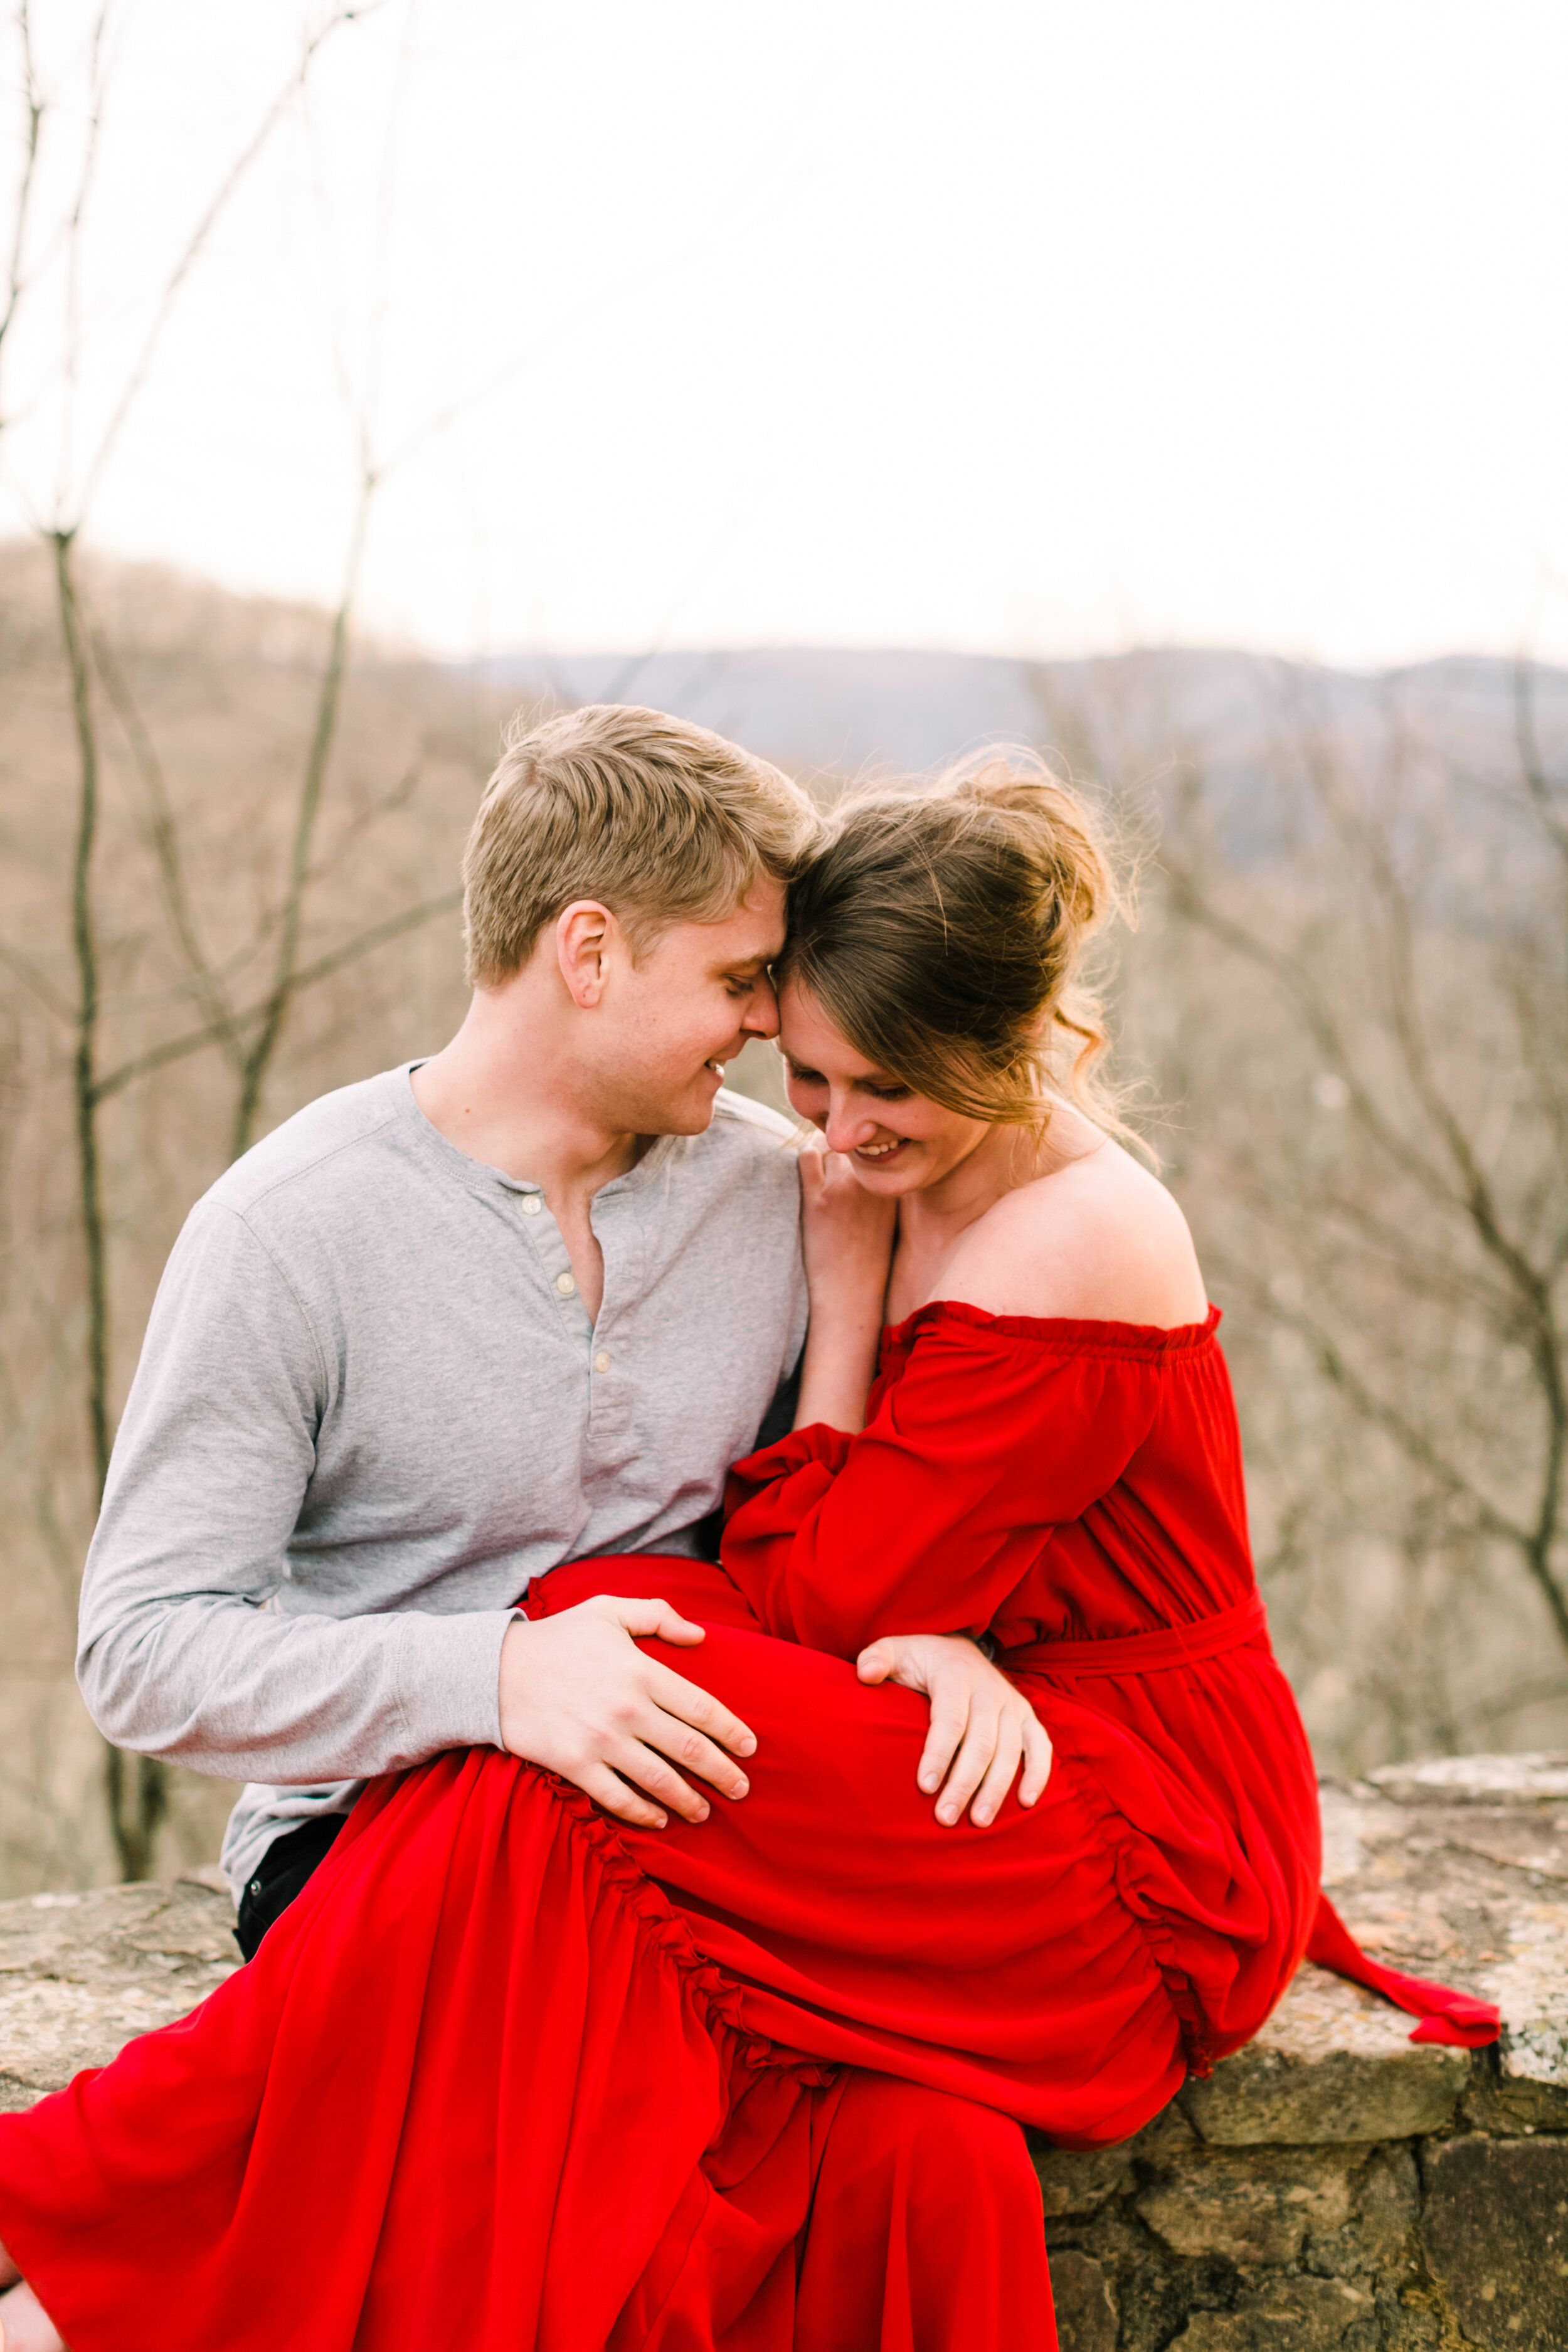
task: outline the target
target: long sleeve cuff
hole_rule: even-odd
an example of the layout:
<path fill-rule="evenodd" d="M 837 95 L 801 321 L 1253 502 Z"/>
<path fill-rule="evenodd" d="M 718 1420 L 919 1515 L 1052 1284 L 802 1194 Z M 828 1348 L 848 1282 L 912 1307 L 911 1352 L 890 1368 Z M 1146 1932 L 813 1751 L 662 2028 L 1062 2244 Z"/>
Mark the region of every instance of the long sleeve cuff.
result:
<path fill-rule="evenodd" d="M 850 1434 L 825 1423 L 815 1423 L 795 1431 L 734 1465 L 727 1478 L 724 1503 L 726 1522 L 752 1498 L 768 1486 L 810 1466 L 816 1466 L 830 1479 L 843 1468 L 852 1440 Z"/>
<path fill-rule="evenodd" d="M 499 1687 L 500 1653 L 505 1635 L 520 1612 L 508 1610 L 441 1616 L 409 1612 L 398 1660 L 398 1703 L 413 1762 L 450 1748 L 501 1745 Z"/>

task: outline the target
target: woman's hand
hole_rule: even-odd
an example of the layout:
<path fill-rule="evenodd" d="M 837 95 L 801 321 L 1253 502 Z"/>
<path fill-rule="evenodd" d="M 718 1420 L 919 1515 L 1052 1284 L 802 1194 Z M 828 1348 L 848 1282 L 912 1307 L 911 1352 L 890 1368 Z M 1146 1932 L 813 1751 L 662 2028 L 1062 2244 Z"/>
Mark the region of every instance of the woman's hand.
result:
<path fill-rule="evenodd" d="M 874 1193 L 858 1181 L 847 1155 L 829 1151 L 819 1136 L 801 1151 L 803 1248 L 814 1313 L 845 1303 L 859 1309 L 869 1298 L 879 1314 L 886 1289 L 897 1223 L 897 1200 Z"/>
<path fill-rule="evenodd" d="M 810 1319 L 795 1427 L 820 1423 L 852 1433 L 863 1426 L 866 1398 L 876 1370 L 885 1296 L 897 1221 L 896 1202 L 872 1193 L 858 1182 L 847 1157 L 827 1151 L 818 1140 L 800 1153 L 803 1248 L 810 1297 Z"/>
<path fill-rule="evenodd" d="M 972 1640 L 963 1636 L 920 1634 L 883 1637 L 862 1651 L 856 1664 L 860 1681 L 870 1685 L 890 1680 L 929 1696 L 932 1720 L 916 1779 L 923 1793 L 940 1792 L 936 1818 L 948 1826 L 958 1822 L 970 1804 L 973 1822 L 983 1827 L 994 1819 L 1022 1763 L 1019 1802 L 1035 1805 L 1047 1783 L 1052 1759 L 1051 1741 L 1029 1703 Z"/>

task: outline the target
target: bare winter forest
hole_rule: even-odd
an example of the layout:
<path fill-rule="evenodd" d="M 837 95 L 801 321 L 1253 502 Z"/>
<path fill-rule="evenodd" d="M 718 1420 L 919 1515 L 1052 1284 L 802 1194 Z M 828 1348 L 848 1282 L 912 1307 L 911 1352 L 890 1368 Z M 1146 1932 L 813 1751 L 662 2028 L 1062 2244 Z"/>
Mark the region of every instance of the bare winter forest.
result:
<path fill-rule="evenodd" d="M 1568 677 L 1501 664 L 1447 664 L 1374 681 L 1232 656 L 1162 654 L 1034 667 L 905 656 L 662 656 L 626 678 L 625 696 L 686 709 L 787 761 L 826 800 L 867 763 L 925 770 L 986 734 L 1030 735 L 1099 797 L 1140 875 L 1140 924 L 1117 942 L 1106 973 L 1133 1110 L 1196 1229 L 1239 1395 L 1262 1582 L 1322 1764 L 1350 1771 L 1409 1752 L 1563 1744 L 1568 1718 L 1568 1560 L 1563 1491 L 1568 1415 Z M 188 1207 L 236 1152 L 312 1095 L 438 1045 L 462 1006 L 455 886 L 460 845 L 505 719 L 517 705 L 602 694 L 618 665 L 458 668 L 349 646 L 328 614 L 237 599 L 195 582 L 82 559 L 63 573 L 47 541 L 0 549 L 0 1894 L 210 1860 L 229 1790 L 105 1753 L 74 1692 L 74 1598 L 102 1465 L 163 1259 Z M 758 1052 L 736 1081 L 777 1099 L 777 1065 Z"/>

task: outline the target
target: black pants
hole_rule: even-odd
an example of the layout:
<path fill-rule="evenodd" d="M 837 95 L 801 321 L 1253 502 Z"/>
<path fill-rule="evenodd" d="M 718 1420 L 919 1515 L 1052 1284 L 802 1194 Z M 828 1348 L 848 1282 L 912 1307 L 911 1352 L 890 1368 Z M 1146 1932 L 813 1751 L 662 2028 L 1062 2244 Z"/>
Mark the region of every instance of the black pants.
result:
<path fill-rule="evenodd" d="M 253 1958 L 270 1926 L 301 1891 L 343 1827 L 347 1815 L 336 1814 L 313 1817 L 271 1843 L 240 1898 L 235 1936 L 246 1960 Z"/>

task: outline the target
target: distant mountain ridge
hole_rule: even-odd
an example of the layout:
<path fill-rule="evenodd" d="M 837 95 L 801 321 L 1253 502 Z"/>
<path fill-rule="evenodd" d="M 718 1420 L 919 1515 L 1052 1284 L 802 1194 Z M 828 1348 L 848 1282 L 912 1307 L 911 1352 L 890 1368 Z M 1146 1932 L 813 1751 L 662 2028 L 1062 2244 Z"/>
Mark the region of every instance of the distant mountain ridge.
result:
<path fill-rule="evenodd" d="M 1493 756 L 1514 726 L 1513 664 L 1492 656 L 1451 656 L 1395 671 L 1366 675 L 1225 649 L 1154 649 L 1069 661 L 1030 662 L 1000 656 L 893 649 L 763 648 L 664 651 L 648 656 L 520 654 L 462 666 L 505 690 L 583 702 L 605 699 L 645 703 L 715 729 L 797 772 L 842 777 L 889 771 L 923 774 L 991 740 L 1022 740 L 1054 748 L 1077 769 L 1156 778 L 1173 762 L 1194 756 L 1233 788 L 1256 776 L 1270 745 L 1310 719 L 1352 742 L 1382 740 L 1394 717 L 1417 736 Z M 1549 742 L 1568 736 L 1568 669 L 1539 667 L 1532 672 L 1539 729 Z"/>

